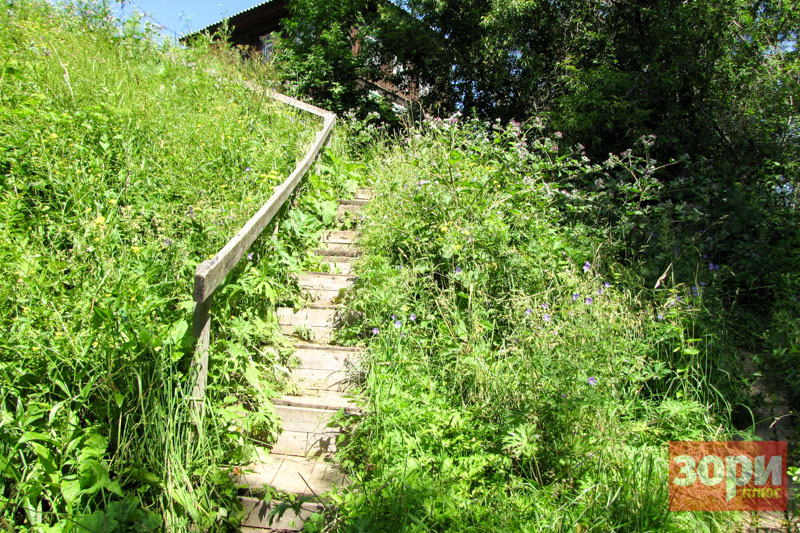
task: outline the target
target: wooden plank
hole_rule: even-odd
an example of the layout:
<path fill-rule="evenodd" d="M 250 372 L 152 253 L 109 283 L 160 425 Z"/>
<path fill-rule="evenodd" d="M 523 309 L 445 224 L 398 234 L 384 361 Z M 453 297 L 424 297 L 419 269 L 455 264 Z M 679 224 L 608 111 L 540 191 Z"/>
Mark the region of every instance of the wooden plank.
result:
<path fill-rule="evenodd" d="M 318 249 L 314 249 L 313 253 L 319 256 L 330 257 L 335 257 L 335 260 L 342 262 L 347 262 L 347 261 L 360 256 L 361 252 L 357 249 L 337 250 L 330 250 L 323 248 Z"/>
<path fill-rule="evenodd" d="M 318 155 L 331 132 L 336 119 L 327 120 L 322 131 L 318 133 L 313 146 L 288 178 L 280 185 L 276 189 L 271 197 L 231 240 L 210 260 L 205 261 L 196 267 L 194 295 L 195 302 L 205 301 L 222 282 L 227 274 L 231 271 L 279 210 L 296 187 Z"/>
<path fill-rule="evenodd" d="M 299 514 L 295 513 L 293 509 L 287 509 L 280 518 L 275 517 L 270 522 L 270 513 L 282 502 L 274 501 L 267 501 L 251 497 L 238 497 L 244 508 L 245 517 L 242 523 L 242 532 L 258 532 L 263 533 L 265 529 L 295 529 L 300 530 L 311 515 L 315 513 L 321 514 L 324 510 L 323 505 L 312 503 L 304 503 Z"/>
<path fill-rule="evenodd" d="M 204 414 L 204 404 L 205 390 L 207 385 L 208 367 L 208 350 L 210 343 L 210 310 L 213 297 L 209 296 L 204 300 L 195 304 L 193 315 L 193 335 L 196 339 L 194 358 L 195 370 L 195 384 L 193 392 L 193 403 L 195 412 L 201 419 Z"/>
<path fill-rule="evenodd" d="M 297 349 L 293 355 L 299 359 L 300 363 L 300 368 L 305 368 L 323 370 L 343 370 L 349 362 L 354 363 L 357 356 L 356 352 L 320 350 Z"/>
<path fill-rule="evenodd" d="M 349 244 L 353 244 L 358 236 L 358 232 L 350 230 L 336 230 L 332 231 L 324 231 L 322 238 L 322 242 L 346 243 Z"/>
<path fill-rule="evenodd" d="M 299 325 L 304 324 L 309 326 L 326 327 L 336 327 L 336 314 L 339 308 L 333 307 L 296 309 L 281 307 L 276 309 L 276 314 L 280 325 Z"/>
<path fill-rule="evenodd" d="M 318 433 L 336 433 L 340 432 L 339 427 L 328 427 L 337 411 L 332 410 L 318 409 L 311 408 L 279 405 L 274 405 L 275 411 L 281 420 L 283 430 L 288 431 Z"/>
<path fill-rule="evenodd" d="M 356 278 L 352 276 L 315 272 L 304 272 L 298 276 L 298 284 L 305 289 L 332 290 L 336 291 L 348 288 L 352 286 Z"/>
<path fill-rule="evenodd" d="M 313 408 L 320 409 L 331 409 L 335 410 L 342 409 L 347 413 L 356 415 L 361 413 L 361 408 L 350 399 L 337 392 L 331 391 L 319 391 L 316 395 L 309 393 L 301 395 L 286 395 L 272 400 L 273 405 L 282 405 Z"/>
<path fill-rule="evenodd" d="M 299 335 L 298 331 L 304 327 L 311 331 L 313 335 L 312 340 L 322 343 L 327 343 L 331 340 L 331 336 L 333 329 L 329 327 L 301 325 L 301 326 L 281 324 L 279 326 L 283 334 L 289 336 L 297 336 L 297 338 L 303 338 Z"/>
<path fill-rule="evenodd" d="M 297 380 L 298 386 L 305 390 L 340 391 L 346 390 L 350 384 L 347 380 L 347 374 L 343 371 L 338 371 L 322 369 L 297 368 L 293 370 L 293 377 Z"/>
<path fill-rule="evenodd" d="M 331 458 L 336 450 L 336 442 L 339 432 L 307 432 L 283 431 L 280 435 L 275 443 L 272 447 L 272 452 L 277 454 L 305 457 L 318 457 Z"/>
<path fill-rule="evenodd" d="M 347 199 L 345 200 L 339 200 L 339 204 L 341 205 L 358 206 L 365 206 L 368 202 L 367 200 L 363 199 Z"/>
<path fill-rule="evenodd" d="M 321 496 L 330 491 L 333 485 L 344 486 L 346 482 L 345 475 L 331 464 L 320 460 L 315 460 L 299 457 L 270 454 L 263 463 L 250 465 L 247 471 L 234 480 L 237 485 L 253 489 L 259 489 L 265 485 L 274 487 L 278 491 L 300 495 Z"/>

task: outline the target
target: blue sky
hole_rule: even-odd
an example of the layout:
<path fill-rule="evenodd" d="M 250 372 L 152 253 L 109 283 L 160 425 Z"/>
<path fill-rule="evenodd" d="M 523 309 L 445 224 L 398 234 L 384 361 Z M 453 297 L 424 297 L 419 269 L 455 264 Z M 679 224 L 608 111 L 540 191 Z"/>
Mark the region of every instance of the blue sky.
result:
<path fill-rule="evenodd" d="M 136 9 L 147 14 L 152 22 L 165 27 L 163 33 L 174 38 L 176 32 L 178 37 L 204 27 L 210 24 L 259 4 L 264 0 L 215 0 L 207 1 L 177 0 L 126 0 L 123 4 L 114 7 L 115 14 L 127 18 Z"/>

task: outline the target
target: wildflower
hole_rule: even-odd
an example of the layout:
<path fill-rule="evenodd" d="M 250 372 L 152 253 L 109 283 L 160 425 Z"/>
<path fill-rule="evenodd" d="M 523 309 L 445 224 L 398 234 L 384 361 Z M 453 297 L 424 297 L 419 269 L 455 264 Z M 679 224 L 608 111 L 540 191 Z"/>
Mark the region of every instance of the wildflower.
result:
<path fill-rule="evenodd" d="M 588 261 L 586 261 L 583 267 L 583 271 L 585 272 L 589 272 L 591 270 L 592 266 Z"/>
<path fill-rule="evenodd" d="M 247 166 L 249 167 L 246 167 L 245 172 L 249 172 L 251 171 L 251 167 Z"/>
<path fill-rule="evenodd" d="M 661 313 L 657 313 L 659 314 L 657 316 L 658 320 L 662 320 L 664 319 L 664 315 Z"/>
<path fill-rule="evenodd" d="M 248 254 L 247 255 L 247 259 L 248 261 L 252 261 L 253 257 L 253 253 L 252 252 Z"/>
<path fill-rule="evenodd" d="M 591 305 L 593 303 L 593 299 L 591 297 L 587 297 L 585 300 L 585 304 L 587 305 Z"/>
<path fill-rule="evenodd" d="M 705 286 L 707 285 L 706 282 L 702 281 L 700 282 L 700 286 Z"/>
<path fill-rule="evenodd" d="M 392 314 L 394 315 L 391 315 L 391 318 L 393 321 L 396 320 L 396 315 Z"/>
<path fill-rule="evenodd" d="M 189 216 L 193 218 L 195 214 L 194 211 L 193 206 L 190 206 L 189 211 Z"/>
<path fill-rule="evenodd" d="M 396 320 L 394 324 L 395 328 L 399 328 L 403 325 L 402 324 L 400 320 Z"/>
<path fill-rule="evenodd" d="M 135 246 L 131 246 L 131 250 L 134 254 L 138 254 L 140 252 L 141 248 L 139 246 L 133 245 Z"/>
<path fill-rule="evenodd" d="M 94 222 L 97 226 L 101 226 L 105 224 L 106 220 L 106 219 L 103 215 L 99 215 L 94 221 Z"/>
<path fill-rule="evenodd" d="M 611 284 L 609 283 L 611 282 L 605 282 L 604 285 L 605 288 L 609 288 Z"/>
<path fill-rule="evenodd" d="M 591 377 L 588 379 L 588 383 L 592 386 L 596 386 L 598 381 L 596 377 Z"/>
<path fill-rule="evenodd" d="M 546 310 L 547 308 L 548 310 L 549 304 L 545 302 L 545 303 L 542 304 L 542 308 Z"/>
<path fill-rule="evenodd" d="M 163 242 L 165 246 L 170 246 L 172 243 L 171 239 L 167 238 L 165 238 Z"/>
<path fill-rule="evenodd" d="M 108 198 L 108 203 L 113 206 L 116 206 L 118 202 L 118 200 L 114 198 L 110 198 L 109 200 Z"/>
<path fill-rule="evenodd" d="M 462 268 L 460 266 L 455 268 L 455 273 L 457 273 L 457 274 L 462 272 Z"/>
<path fill-rule="evenodd" d="M 374 327 L 372 330 L 372 332 L 373 336 L 377 336 L 379 333 L 379 329 L 378 327 Z"/>
<path fill-rule="evenodd" d="M 415 314 L 411 314 L 409 318 L 410 321 L 415 322 L 416 320 L 416 316 Z"/>
<path fill-rule="evenodd" d="M 526 315 L 530 315 L 532 313 L 532 309 L 531 308 L 527 308 L 529 309 L 526 309 L 525 313 Z"/>
<path fill-rule="evenodd" d="M 580 297 L 579 293 L 574 293 L 572 297 L 573 302 L 574 301 L 577 301 Z"/>
<path fill-rule="evenodd" d="M 549 314 L 545 314 L 543 315 L 543 319 L 545 322 L 549 322 L 551 319 L 550 315 Z"/>
<path fill-rule="evenodd" d="M 715 270 L 715 264 L 714 266 L 713 262 L 709 262 L 708 265 L 709 270 L 711 271 Z"/>
<path fill-rule="evenodd" d="M 601 287 L 597 289 L 597 293 L 598 295 L 602 295 L 603 293 L 603 288 Z"/>

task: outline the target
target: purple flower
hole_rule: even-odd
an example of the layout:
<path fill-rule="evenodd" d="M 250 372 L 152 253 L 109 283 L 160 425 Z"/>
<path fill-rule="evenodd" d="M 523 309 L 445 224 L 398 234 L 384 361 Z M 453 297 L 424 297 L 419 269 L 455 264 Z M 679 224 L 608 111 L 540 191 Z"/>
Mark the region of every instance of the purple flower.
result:
<path fill-rule="evenodd" d="M 374 327 L 372 330 L 373 337 L 379 334 L 379 329 L 378 327 Z"/>
<path fill-rule="evenodd" d="M 573 302 L 574 301 L 577 301 L 580 297 L 579 293 L 574 293 L 572 297 Z"/>
<path fill-rule="evenodd" d="M 602 295 L 603 293 L 603 289 L 602 287 L 597 289 L 597 293 L 598 295 Z"/>
<path fill-rule="evenodd" d="M 457 274 L 462 272 L 462 268 L 460 266 L 455 268 L 455 271 Z"/>
<path fill-rule="evenodd" d="M 664 315 L 661 313 L 657 313 L 659 314 L 657 316 L 658 320 L 662 320 L 664 319 Z"/>
<path fill-rule="evenodd" d="M 543 309 L 548 309 L 549 305 L 548 303 L 543 303 L 542 306 Z"/>
<path fill-rule="evenodd" d="M 194 211 L 193 206 L 190 206 L 189 211 L 189 215 L 190 217 L 194 217 Z"/>
<path fill-rule="evenodd" d="M 708 265 L 709 270 L 711 271 L 715 270 L 715 264 L 714 266 L 713 262 L 709 262 Z"/>
<path fill-rule="evenodd" d="M 543 319 L 545 322 L 549 322 L 551 319 L 550 315 L 549 314 L 545 314 L 543 315 Z"/>
<path fill-rule="evenodd" d="M 396 315 L 392 314 L 394 315 L 391 315 L 391 319 L 394 320 L 396 320 Z"/>
<path fill-rule="evenodd" d="M 718 270 L 720 269 L 720 265 L 719 264 L 715 264 L 717 265 L 714 265 L 714 270 Z"/>
<path fill-rule="evenodd" d="M 525 312 L 526 315 L 530 315 L 532 313 L 532 309 L 531 308 L 527 308 Z"/>
<path fill-rule="evenodd" d="M 591 270 L 592 266 L 588 261 L 586 261 L 583 267 L 583 271 L 585 272 L 589 272 Z"/>
<path fill-rule="evenodd" d="M 591 377 L 588 379 L 588 383 L 592 386 L 596 386 L 598 381 L 596 377 Z"/>
<path fill-rule="evenodd" d="M 701 281 L 700 284 L 700 286 L 705 286 L 707 285 L 706 282 Z"/>
<path fill-rule="evenodd" d="M 415 314 L 411 314 L 409 318 L 410 321 L 415 322 L 416 320 L 416 316 Z"/>
<path fill-rule="evenodd" d="M 591 297 L 587 297 L 585 300 L 585 304 L 587 305 L 591 305 L 593 303 L 593 299 Z"/>
<path fill-rule="evenodd" d="M 562 393 L 561 396 L 561 397 L 566 398 L 567 396 L 567 395 Z"/>
<path fill-rule="evenodd" d="M 403 325 L 402 324 L 400 320 L 396 320 L 394 324 L 395 328 L 399 328 Z"/>
<path fill-rule="evenodd" d="M 163 240 L 165 246 L 170 246 L 172 243 L 171 239 L 167 238 L 165 238 L 164 241 Z"/>
<path fill-rule="evenodd" d="M 245 172 L 249 172 L 251 171 L 251 167 L 247 166 L 249 167 L 246 167 Z"/>
<path fill-rule="evenodd" d="M 247 257 L 248 261 L 252 261 L 253 257 L 253 253 L 252 252 L 247 255 Z"/>
<path fill-rule="evenodd" d="M 605 288 L 609 288 L 611 284 L 609 283 L 611 282 L 605 282 L 604 285 Z"/>

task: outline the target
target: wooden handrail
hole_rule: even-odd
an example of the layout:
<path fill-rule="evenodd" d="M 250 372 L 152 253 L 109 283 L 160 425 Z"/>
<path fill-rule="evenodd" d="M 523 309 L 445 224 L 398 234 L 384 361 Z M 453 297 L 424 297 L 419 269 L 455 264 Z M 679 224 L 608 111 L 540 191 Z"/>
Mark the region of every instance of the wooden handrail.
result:
<path fill-rule="evenodd" d="M 202 417 L 202 409 L 208 374 L 208 350 L 210 342 L 210 311 L 213 293 L 224 280 L 227 275 L 238 263 L 293 192 L 323 148 L 328 142 L 336 120 L 336 114 L 270 90 L 266 90 L 267 96 L 296 108 L 324 118 L 323 127 L 305 156 L 286 180 L 276 188 L 272 195 L 225 246 L 209 260 L 203 262 L 196 267 L 194 290 L 193 334 L 196 339 L 194 358 L 196 377 L 193 395 L 196 410 Z"/>

